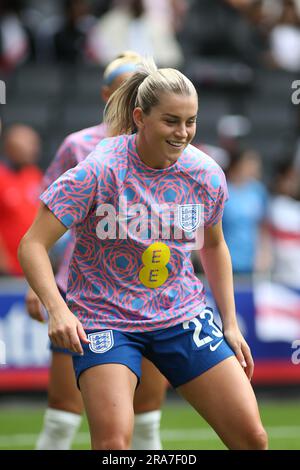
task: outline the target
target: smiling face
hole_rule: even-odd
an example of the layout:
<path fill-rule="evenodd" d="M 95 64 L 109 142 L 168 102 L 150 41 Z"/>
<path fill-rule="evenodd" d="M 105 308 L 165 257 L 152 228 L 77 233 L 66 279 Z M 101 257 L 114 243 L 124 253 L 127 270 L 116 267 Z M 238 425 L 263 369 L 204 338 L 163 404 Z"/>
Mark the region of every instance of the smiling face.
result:
<path fill-rule="evenodd" d="M 143 162 L 150 167 L 161 169 L 168 167 L 176 162 L 184 150 L 194 137 L 196 130 L 196 120 L 198 108 L 198 100 L 196 94 L 186 95 L 187 94 L 163 93 L 160 97 L 160 101 L 156 106 L 152 107 L 149 114 L 145 114 L 140 107 L 135 108 L 133 115 L 135 123 L 138 129 L 137 142 L 137 147 L 139 155 Z"/>

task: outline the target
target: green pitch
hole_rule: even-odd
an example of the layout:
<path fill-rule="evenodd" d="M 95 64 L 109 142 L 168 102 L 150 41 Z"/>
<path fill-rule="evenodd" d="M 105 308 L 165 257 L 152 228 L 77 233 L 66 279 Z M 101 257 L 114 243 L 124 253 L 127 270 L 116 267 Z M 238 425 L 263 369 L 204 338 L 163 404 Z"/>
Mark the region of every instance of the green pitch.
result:
<path fill-rule="evenodd" d="M 163 409 L 162 424 L 162 437 L 164 449 L 204 449 L 209 450 L 224 449 L 223 445 L 208 425 L 190 408 L 181 402 L 168 401 Z M 271 449 L 295 449 L 300 450 L 300 401 L 260 402 L 262 418 L 269 435 Z M 1 406 L 0 411 L 0 449 L 33 449 L 36 438 L 42 424 L 43 414 L 43 409 L 15 407 L 5 408 Z M 74 449 L 89 449 L 89 437 L 87 423 L 85 419 L 75 440 Z"/>

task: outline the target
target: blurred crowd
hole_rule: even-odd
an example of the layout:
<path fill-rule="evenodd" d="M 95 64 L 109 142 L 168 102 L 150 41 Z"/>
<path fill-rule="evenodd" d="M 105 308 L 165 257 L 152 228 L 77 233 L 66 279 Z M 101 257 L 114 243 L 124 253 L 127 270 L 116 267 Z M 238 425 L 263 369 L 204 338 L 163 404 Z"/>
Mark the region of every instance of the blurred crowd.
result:
<path fill-rule="evenodd" d="M 273 281 L 291 288 L 300 293 L 300 166 L 299 158 L 293 154 L 284 154 L 280 160 L 273 162 L 271 173 L 267 182 L 264 174 L 262 157 L 257 150 L 243 145 L 243 134 L 248 131 L 246 119 L 242 116 L 224 116 L 219 125 L 219 137 L 220 147 L 203 145 L 199 145 L 200 149 L 206 152 L 218 162 L 225 172 L 228 186 L 229 198 L 225 206 L 223 221 L 224 234 L 232 259 L 233 270 L 236 275 L 250 279 L 253 274 L 262 275 Z M 197 256 L 195 256 L 196 268 L 201 271 L 201 266 L 197 264 Z"/>
<path fill-rule="evenodd" d="M 178 67 L 194 58 L 218 58 L 238 60 L 247 64 L 264 64 L 298 72 L 300 68 L 300 0 L 61 0 L 40 2 L 36 0 L 0 0 L 0 68 L 12 69 L 25 61 L 46 62 L 57 61 L 74 63 L 95 62 L 104 65 L 124 49 L 133 49 L 142 54 L 152 55 L 158 64 Z"/>
<path fill-rule="evenodd" d="M 228 71 L 230 64 L 242 64 L 246 67 L 265 67 L 295 72 L 300 72 L 300 0 L 62 0 L 41 2 L 37 0 L 0 0 L 0 70 L 13 74 L 14 70 L 26 63 L 99 64 L 103 66 L 124 50 L 132 49 L 141 54 L 154 56 L 158 65 L 188 69 L 192 79 L 197 79 L 197 68 L 200 63 L 202 72 L 208 68 L 212 76 L 214 68 L 219 76 L 223 64 Z M 235 273 L 242 275 L 269 271 L 279 281 L 300 290 L 300 155 L 282 155 L 282 160 L 274 164 L 268 181 L 263 177 L 261 155 L 251 147 L 242 145 L 240 137 L 248 132 L 249 122 L 241 116 L 227 116 L 218 123 L 219 144 L 213 147 L 197 141 L 198 146 L 218 161 L 227 175 L 230 198 L 226 206 L 224 217 L 224 232 L 231 254 Z M 37 210 L 39 188 L 42 176 L 37 160 L 41 150 L 41 139 L 32 128 L 22 125 L 14 125 L 5 130 L 1 143 L 0 183 L 0 275 L 21 275 L 21 270 L 16 257 L 16 248 L 23 234 L 29 226 Z"/>

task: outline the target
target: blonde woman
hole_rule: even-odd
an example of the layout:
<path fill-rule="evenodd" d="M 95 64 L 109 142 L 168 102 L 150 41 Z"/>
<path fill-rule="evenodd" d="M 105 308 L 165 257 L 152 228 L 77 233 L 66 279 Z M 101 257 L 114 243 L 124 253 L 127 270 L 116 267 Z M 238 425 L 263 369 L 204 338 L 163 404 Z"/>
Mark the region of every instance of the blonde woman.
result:
<path fill-rule="evenodd" d="M 253 371 L 252 355 L 237 325 L 234 302 L 232 272 L 229 253 L 223 237 L 221 220 L 227 193 L 225 178 L 217 164 L 206 155 L 191 145 L 196 129 L 198 100 L 195 88 L 185 76 L 173 69 L 157 69 L 149 60 L 139 69 L 111 96 L 106 109 L 106 120 L 111 134 L 121 136 L 104 139 L 83 162 L 60 177 L 41 197 L 43 204 L 34 223 L 21 242 L 19 257 L 29 282 L 49 311 L 49 336 L 55 344 L 78 353 L 73 359 L 78 384 L 82 394 L 88 418 L 93 449 L 129 449 L 134 421 L 133 399 L 141 374 L 142 355 L 151 360 L 173 386 L 210 424 L 229 449 L 266 449 L 267 437 L 261 422 L 256 400 L 250 382 Z M 67 304 L 59 294 L 46 251 L 72 226 L 76 231 L 76 242 L 70 266 Z M 214 324 L 212 311 L 207 308 L 203 285 L 193 272 L 188 247 L 200 222 L 204 236 L 201 257 L 205 272 L 222 316 L 223 332 Z M 168 227 L 157 223 L 167 209 L 171 214 Z"/>
<path fill-rule="evenodd" d="M 40 450 L 53 449 L 70 449 L 76 432 L 80 425 L 83 406 L 81 395 L 77 387 L 72 362 L 72 355 L 67 348 L 59 348 L 51 344 L 51 362 L 49 374 L 48 405 L 44 418 L 43 428 L 36 443 L 36 449 Z M 151 362 L 144 358 L 142 365 L 143 372 L 141 383 L 135 395 L 134 403 L 135 417 L 135 427 L 132 445 L 133 449 L 161 449 L 160 432 L 161 407 L 165 394 L 167 382 Z M 65 139 L 45 174 L 43 181 L 45 189 L 62 174 L 69 169 L 75 167 L 79 162 L 83 161 L 101 140 L 106 137 L 107 129 L 106 124 L 102 123 L 95 126 L 73 133 Z M 101 93 L 103 99 L 106 103 L 110 96 L 136 69 L 141 57 L 132 51 L 126 51 L 108 65 L 104 71 Z M 68 269 L 74 246 L 74 234 L 69 232 L 68 242 L 56 275 L 56 281 L 62 296 L 65 298 L 68 281 Z M 39 321 L 44 321 L 40 302 L 33 290 L 29 289 L 26 300 L 29 313 L 31 317 Z"/>

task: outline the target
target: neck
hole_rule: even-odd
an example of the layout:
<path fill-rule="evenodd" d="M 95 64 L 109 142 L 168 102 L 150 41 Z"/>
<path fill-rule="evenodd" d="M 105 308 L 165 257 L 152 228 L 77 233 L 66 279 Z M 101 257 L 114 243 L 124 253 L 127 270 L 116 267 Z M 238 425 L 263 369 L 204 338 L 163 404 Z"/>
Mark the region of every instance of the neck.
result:
<path fill-rule="evenodd" d="M 153 169 L 165 169 L 169 167 L 174 163 L 167 160 L 163 161 L 162 161 L 154 155 L 148 147 L 147 144 L 143 138 L 140 134 L 137 134 L 136 143 L 137 153 L 142 162 L 147 166 Z"/>

